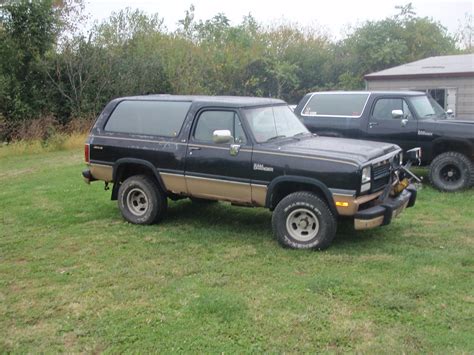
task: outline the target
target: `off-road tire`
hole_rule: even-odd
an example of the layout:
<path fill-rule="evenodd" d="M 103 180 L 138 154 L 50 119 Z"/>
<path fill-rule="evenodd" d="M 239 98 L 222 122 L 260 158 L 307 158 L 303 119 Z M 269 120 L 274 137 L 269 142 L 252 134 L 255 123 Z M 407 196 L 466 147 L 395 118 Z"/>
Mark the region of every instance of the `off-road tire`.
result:
<path fill-rule="evenodd" d="M 438 155 L 430 164 L 429 178 L 432 185 L 437 189 L 441 191 L 452 192 L 462 190 L 467 188 L 472 184 L 474 176 L 474 170 L 473 163 L 463 154 L 451 151 Z M 454 174 L 451 176 L 448 174 Z"/>
<path fill-rule="evenodd" d="M 326 202 L 313 193 L 309 192 L 296 192 L 288 195 L 281 200 L 276 207 L 273 213 L 272 220 L 272 226 L 273 232 L 279 243 L 286 247 L 297 249 L 311 249 L 322 250 L 328 248 L 335 237 L 337 226 L 337 222 L 335 217 L 329 208 Z M 290 223 L 293 221 L 303 217 L 298 217 L 298 213 L 306 214 L 310 217 L 310 221 L 312 221 L 311 215 L 317 218 L 317 231 L 315 235 L 311 236 L 312 231 L 306 237 L 311 239 L 303 240 L 305 237 L 297 239 L 292 235 L 298 234 L 297 227 L 297 223 Z M 293 228 L 292 232 L 287 228 Z"/>
<path fill-rule="evenodd" d="M 120 185 L 118 193 L 118 205 L 123 217 L 130 223 L 145 225 L 156 223 L 163 219 L 167 209 L 167 197 L 158 186 L 155 180 L 145 175 L 136 175 L 128 178 Z"/>

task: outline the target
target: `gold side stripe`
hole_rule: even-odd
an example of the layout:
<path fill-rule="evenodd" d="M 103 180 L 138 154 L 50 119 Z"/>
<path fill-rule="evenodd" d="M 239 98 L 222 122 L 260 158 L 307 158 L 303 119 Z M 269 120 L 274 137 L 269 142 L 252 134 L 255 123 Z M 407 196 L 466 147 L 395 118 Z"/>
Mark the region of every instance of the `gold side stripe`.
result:
<path fill-rule="evenodd" d="M 261 154 L 265 154 L 291 157 L 304 158 L 314 160 L 318 160 L 334 162 L 350 165 L 357 167 L 359 166 L 359 164 L 347 161 L 336 159 L 332 159 L 323 157 L 303 155 L 299 155 L 290 153 L 285 153 L 273 152 L 257 150 L 245 149 L 241 149 L 240 152 L 251 152 Z M 123 140 L 136 141 L 156 143 L 160 144 L 183 145 L 195 146 L 197 147 L 215 149 L 226 150 L 230 149 L 226 147 L 220 147 L 207 145 L 195 144 L 191 142 L 187 143 L 180 142 L 160 141 L 140 139 L 130 138 L 122 138 L 103 136 L 90 136 L 96 138 L 114 139 Z"/>
<path fill-rule="evenodd" d="M 195 176 L 187 175 L 183 175 L 187 178 L 205 180 L 210 181 L 223 182 L 235 184 L 245 185 L 246 186 L 250 185 L 250 183 L 246 183 L 234 181 L 227 180 L 221 179 L 208 178 L 204 177 Z"/>
<path fill-rule="evenodd" d="M 346 164 L 358 167 L 360 165 L 359 164 L 346 161 L 342 160 L 326 158 L 322 157 L 303 155 L 299 155 L 288 153 L 280 153 L 276 152 L 260 151 L 254 150 L 253 152 L 255 153 L 266 154 L 284 156 L 294 157 L 311 159 L 314 160 L 319 160 L 335 162 Z"/>
<path fill-rule="evenodd" d="M 190 142 L 189 145 L 191 147 L 196 147 L 205 148 L 216 149 L 225 150 L 229 151 L 229 147 L 216 146 L 212 146 L 200 144 L 195 144 Z M 247 152 L 251 153 L 252 151 L 251 149 L 247 149 L 243 148 L 244 149 L 240 149 L 239 152 Z"/>
<path fill-rule="evenodd" d="M 130 138 L 122 137 L 121 137 L 101 136 L 93 135 L 92 134 L 91 138 L 98 138 L 111 139 L 122 140 L 133 141 L 146 142 L 162 144 L 184 145 L 185 145 L 189 144 L 185 142 L 166 141 L 162 141 L 147 139 Z"/>

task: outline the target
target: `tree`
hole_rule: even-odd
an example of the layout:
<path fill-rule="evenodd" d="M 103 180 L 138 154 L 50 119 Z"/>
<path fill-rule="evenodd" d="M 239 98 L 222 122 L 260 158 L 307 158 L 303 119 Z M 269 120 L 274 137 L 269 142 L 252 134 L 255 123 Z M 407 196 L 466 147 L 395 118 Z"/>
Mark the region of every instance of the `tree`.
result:
<path fill-rule="evenodd" d="M 474 18 L 472 14 L 466 13 L 463 20 L 459 22 L 459 26 L 456 35 L 456 39 L 461 49 L 465 52 L 470 53 L 474 53 Z"/>
<path fill-rule="evenodd" d="M 45 77 L 40 64 L 49 50 L 53 48 L 57 36 L 59 32 L 59 14 L 55 9 L 51 0 L 42 0 L 34 1 L 20 0 L 20 1 L 7 1 L 0 9 L 1 28 L 0 33 L 0 41 L 2 45 L 0 51 L 0 71 L 2 86 L 0 101 L 2 105 L 0 111 L 9 120 L 17 120 L 29 118 L 41 111 L 45 108 Z"/>
<path fill-rule="evenodd" d="M 399 13 L 393 18 L 388 18 L 378 21 L 369 21 L 357 28 L 348 36 L 337 44 L 339 48 L 335 50 L 336 60 L 336 71 L 339 71 L 339 75 L 346 72 L 350 73 L 359 78 L 360 87 L 363 87 L 363 75 L 390 67 L 432 56 L 454 53 L 456 51 L 454 38 L 450 36 L 441 24 L 426 17 L 417 17 L 411 4 L 397 7 Z"/>

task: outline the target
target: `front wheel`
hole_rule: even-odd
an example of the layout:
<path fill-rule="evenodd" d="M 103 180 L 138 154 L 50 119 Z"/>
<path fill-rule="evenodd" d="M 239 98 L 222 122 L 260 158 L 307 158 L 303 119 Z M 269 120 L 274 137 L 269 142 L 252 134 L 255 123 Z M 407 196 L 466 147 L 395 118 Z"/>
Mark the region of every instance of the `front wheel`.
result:
<path fill-rule="evenodd" d="M 433 186 L 439 190 L 451 192 L 457 191 L 468 188 L 471 183 L 472 176 L 474 176 L 473 167 L 469 158 L 462 154 L 457 152 L 447 152 L 437 156 L 432 162 L 430 166 L 429 178 Z"/>
<path fill-rule="evenodd" d="M 118 193 L 118 203 L 123 217 L 128 221 L 134 224 L 150 224 L 155 223 L 161 220 L 166 212 L 167 208 L 167 197 L 158 187 L 154 180 L 147 176 L 143 175 L 136 175 L 128 178 L 121 184 Z"/>
<path fill-rule="evenodd" d="M 314 249 L 321 250 L 329 247 L 336 234 L 337 221 L 327 204 L 317 196 L 310 192 L 295 192 L 282 199 L 276 207 L 273 213 L 272 222 L 273 232 L 279 242 L 284 246 L 296 249 Z"/>

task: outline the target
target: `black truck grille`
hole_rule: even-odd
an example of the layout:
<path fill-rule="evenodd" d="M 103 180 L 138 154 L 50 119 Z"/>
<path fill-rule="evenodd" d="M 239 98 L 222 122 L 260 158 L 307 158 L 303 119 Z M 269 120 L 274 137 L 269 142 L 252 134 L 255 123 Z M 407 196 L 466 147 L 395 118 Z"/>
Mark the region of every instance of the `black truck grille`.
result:
<path fill-rule="evenodd" d="M 372 192 L 376 192 L 381 190 L 389 183 L 390 177 L 390 161 L 383 161 L 372 166 Z"/>

